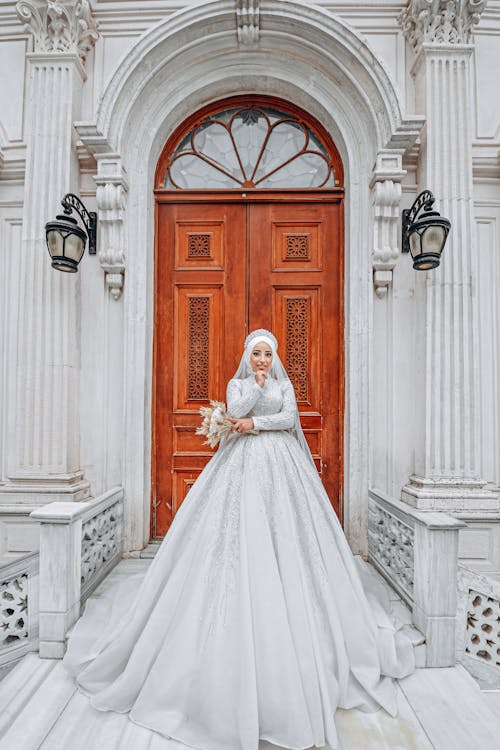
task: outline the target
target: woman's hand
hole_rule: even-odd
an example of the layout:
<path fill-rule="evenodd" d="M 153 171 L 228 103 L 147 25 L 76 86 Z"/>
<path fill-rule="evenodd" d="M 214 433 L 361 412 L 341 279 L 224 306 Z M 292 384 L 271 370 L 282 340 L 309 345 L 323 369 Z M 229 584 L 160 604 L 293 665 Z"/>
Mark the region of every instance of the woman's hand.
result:
<path fill-rule="evenodd" d="M 267 372 L 265 372 L 261 370 L 257 370 L 256 372 L 255 370 L 255 379 L 257 383 L 260 387 L 263 387 L 268 376 Z"/>
<path fill-rule="evenodd" d="M 248 417 L 244 418 L 235 418 L 227 417 L 233 424 L 231 431 L 232 432 L 246 433 L 250 430 L 254 429 L 253 419 Z"/>

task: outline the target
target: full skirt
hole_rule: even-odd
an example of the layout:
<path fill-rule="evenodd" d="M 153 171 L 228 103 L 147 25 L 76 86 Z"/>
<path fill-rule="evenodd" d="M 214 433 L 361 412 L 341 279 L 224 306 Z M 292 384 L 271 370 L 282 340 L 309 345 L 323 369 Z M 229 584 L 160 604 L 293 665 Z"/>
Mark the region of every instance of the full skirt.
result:
<path fill-rule="evenodd" d="M 396 691 L 392 678 L 408 675 L 414 668 L 412 644 L 362 583 L 359 570 L 319 476 L 292 435 L 285 431 L 262 431 L 257 435 L 231 434 L 203 470 L 183 502 L 138 591 L 132 597 L 126 585 L 118 586 L 112 601 L 90 600 L 70 638 L 64 664 L 75 675 L 78 685 L 97 709 L 128 712 L 131 720 L 199 750 L 258 750 L 259 738 L 292 750 L 339 746 L 333 717 L 337 708 L 382 709 L 396 715 Z"/>

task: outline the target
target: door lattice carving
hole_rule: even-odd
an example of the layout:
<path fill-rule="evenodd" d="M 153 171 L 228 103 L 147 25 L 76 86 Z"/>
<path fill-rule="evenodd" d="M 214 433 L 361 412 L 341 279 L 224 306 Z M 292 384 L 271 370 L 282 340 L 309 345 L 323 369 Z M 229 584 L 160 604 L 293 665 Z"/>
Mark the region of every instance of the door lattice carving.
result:
<path fill-rule="evenodd" d="M 296 234 L 294 235 L 287 235 L 286 240 L 286 252 L 285 259 L 309 259 L 309 234 Z"/>
<path fill-rule="evenodd" d="M 211 234 L 197 234 L 191 233 L 188 238 L 188 258 L 205 257 L 210 257 L 211 255 L 210 249 L 211 239 Z"/>
<path fill-rule="evenodd" d="M 188 347 L 189 357 L 188 366 L 189 370 L 188 383 L 188 399 L 201 400 L 209 398 L 209 297 L 204 296 L 189 297 L 189 343 Z"/>
<path fill-rule="evenodd" d="M 307 381 L 308 363 L 308 298 L 287 298 L 286 303 L 286 367 L 294 386 L 297 400 L 302 401 L 308 401 L 308 385 Z"/>

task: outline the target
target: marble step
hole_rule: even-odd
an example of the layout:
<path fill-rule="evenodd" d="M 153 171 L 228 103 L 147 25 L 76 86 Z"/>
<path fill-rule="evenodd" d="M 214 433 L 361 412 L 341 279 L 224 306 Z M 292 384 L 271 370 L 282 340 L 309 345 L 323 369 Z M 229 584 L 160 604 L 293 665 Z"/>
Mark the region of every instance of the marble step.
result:
<path fill-rule="evenodd" d="M 60 662 L 51 660 L 40 660 L 46 670 L 46 678 L 39 683 L 37 689 L 16 715 L 12 715 L 10 722 L 0 740 L 0 750 L 11 748 L 30 750 L 39 748 L 46 737 L 59 719 L 66 706 L 76 691 L 76 687 L 74 681 L 64 668 Z M 48 663 L 52 668 L 48 669 L 44 666 Z"/>
<path fill-rule="evenodd" d="M 126 714 L 98 711 L 93 708 L 86 697 L 77 692 L 67 706 L 57 723 L 41 745 L 35 750 L 82 750 L 97 749 L 102 750 L 170 750 L 186 750 L 186 746 L 176 742 L 162 737 L 156 733 L 139 726 L 130 721 Z"/>
<path fill-rule="evenodd" d="M 186 750 L 186 746 L 131 723 L 126 714 L 98 711 L 91 706 L 87 698 L 74 688 L 72 681 L 65 673 L 61 664 L 56 662 L 55 666 L 45 674 L 45 680 L 37 680 L 38 690 L 17 714 L 0 741 L 0 750 L 123 750 Z M 358 711 L 339 710 L 335 716 L 342 750 L 429 750 L 433 750 L 402 691 L 398 689 L 399 716 L 394 719 L 383 711 L 369 714 Z M 275 746 L 262 740 L 258 750 L 280 750 Z"/>
<path fill-rule="evenodd" d="M 37 693 L 42 685 L 48 680 L 57 663 L 51 660 L 40 660 L 37 653 L 28 653 L 0 683 L 0 738 L 5 734 Z"/>
<path fill-rule="evenodd" d="M 161 542 L 153 541 L 148 544 L 140 553 L 140 558 L 145 559 L 152 559 L 155 555 L 159 548 Z"/>
<path fill-rule="evenodd" d="M 496 716 L 500 717 L 500 689 L 486 689 L 481 692 L 487 704 L 490 708 L 496 715 Z"/>
<path fill-rule="evenodd" d="M 461 665 L 452 668 L 428 669 L 419 670 L 400 681 L 399 685 L 419 722 L 436 750 L 471 750 L 476 747 L 485 750 L 497 750 L 500 746 L 500 713 L 498 709 L 499 703 L 494 704 L 493 700 L 480 691 L 478 684 Z"/>
<path fill-rule="evenodd" d="M 403 692 L 398 686 L 397 700 L 398 704 L 398 716 L 394 718 L 381 709 L 375 713 L 366 713 L 356 710 L 347 710 L 341 709 L 336 712 L 335 719 L 340 745 L 339 750 L 435 750 L 419 722 L 411 706 Z M 454 746 L 450 745 L 449 750 Z"/>
<path fill-rule="evenodd" d="M 394 719 L 382 710 L 371 714 L 353 710 L 338 710 L 335 718 L 342 750 L 452 750 L 471 750 L 474 746 L 486 750 L 498 750 L 500 733 L 499 693 L 482 693 L 475 682 L 461 666 L 443 669 L 422 669 L 397 684 L 399 715 Z M 77 689 L 60 662 L 40 659 L 29 653 L 0 688 L 2 731 L 0 735 L 0 750 L 127 750 L 186 750 L 182 744 L 166 738 L 132 723 L 125 714 L 97 711 Z M 262 741 L 258 750 L 278 750 L 275 745 Z"/>

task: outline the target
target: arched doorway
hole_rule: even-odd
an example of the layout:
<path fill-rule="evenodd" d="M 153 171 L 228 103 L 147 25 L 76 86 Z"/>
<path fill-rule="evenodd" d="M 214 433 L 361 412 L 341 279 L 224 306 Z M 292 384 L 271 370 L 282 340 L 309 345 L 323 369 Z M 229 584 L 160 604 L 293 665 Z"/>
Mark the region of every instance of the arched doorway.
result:
<path fill-rule="evenodd" d="M 225 99 L 192 115 L 168 139 L 158 163 L 155 180 L 156 221 L 151 534 L 153 538 L 164 535 L 190 487 L 213 453 L 194 432 L 200 421 L 199 408 L 211 399 L 225 400 L 225 385 L 235 370 L 246 333 L 256 327 L 270 328 L 278 337 L 282 357 L 294 384 L 303 427 L 327 492 L 337 513 L 342 516 L 344 379 L 343 327 L 343 165 L 333 141 L 317 121 L 290 103 L 261 95 Z"/>

